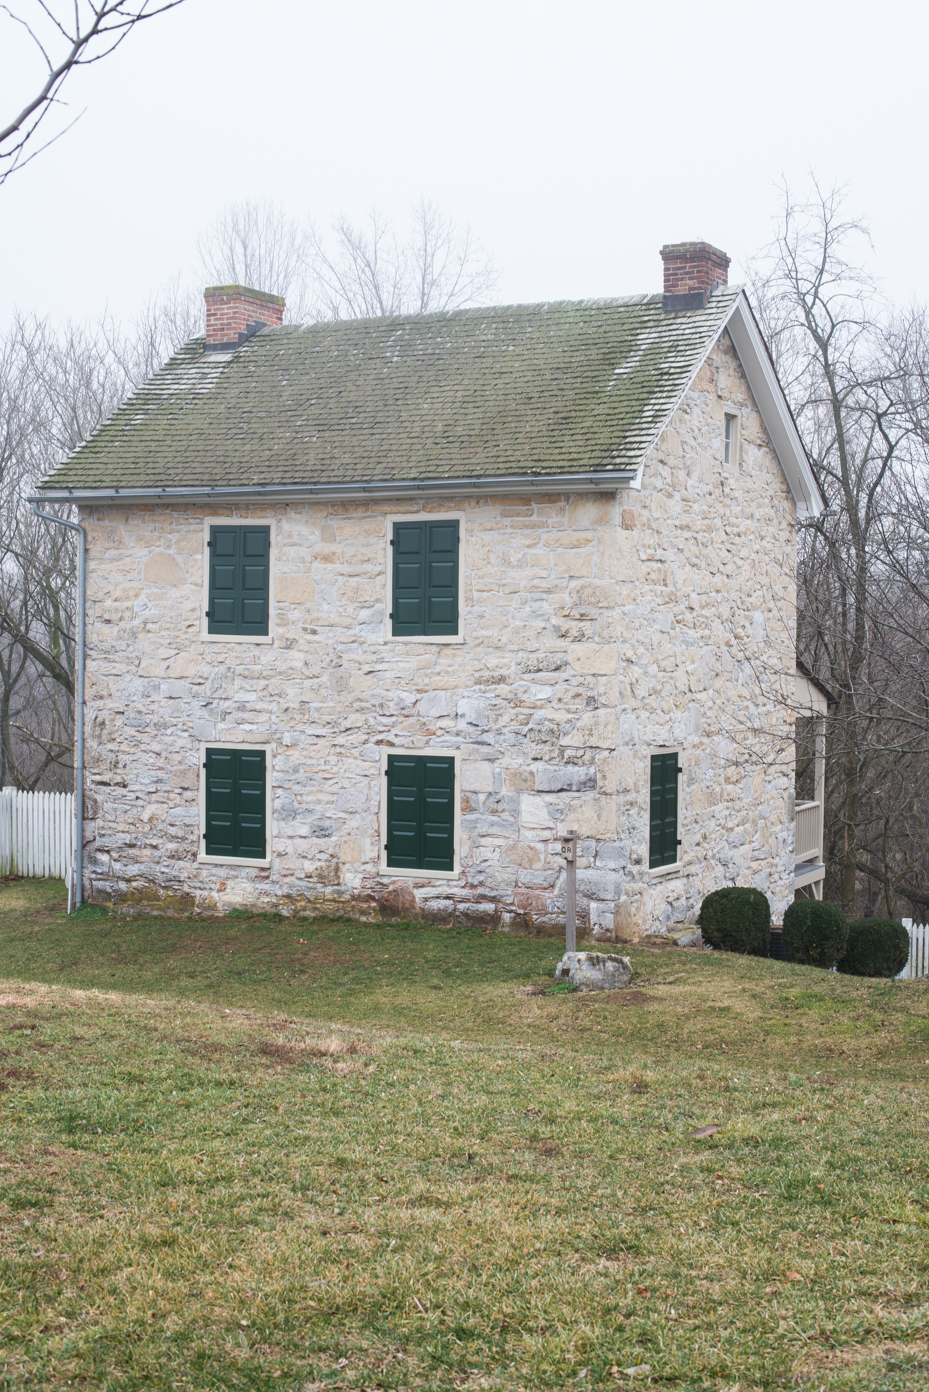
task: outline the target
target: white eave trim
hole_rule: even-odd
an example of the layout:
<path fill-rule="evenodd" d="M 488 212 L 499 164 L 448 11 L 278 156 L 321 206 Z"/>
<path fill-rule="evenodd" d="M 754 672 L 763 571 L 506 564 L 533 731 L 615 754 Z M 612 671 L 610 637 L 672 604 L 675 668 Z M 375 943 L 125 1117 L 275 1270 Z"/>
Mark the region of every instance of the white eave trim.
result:
<path fill-rule="evenodd" d="M 313 485 L 267 486 L 124 488 L 44 488 L 37 496 L 37 501 L 71 504 L 206 502 L 275 502 L 324 500 L 343 501 L 382 498 L 405 498 L 431 495 L 436 496 L 504 495 L 518 493 L 613 492 L 635 486 L 636 470 L 629 468 L 578 474 L 496 476 L 476 478 Z"/>
<path fill-rule="evenodd" d="M 719 330 L 728 329 L 757 406 L 796 503 L 799 518 L 816 518 L 825 510 L 826 504 L 814 475 L 790 408 L 776 374 L 764 340 L 744 290 L 735 301 L 729 315 Z"/>

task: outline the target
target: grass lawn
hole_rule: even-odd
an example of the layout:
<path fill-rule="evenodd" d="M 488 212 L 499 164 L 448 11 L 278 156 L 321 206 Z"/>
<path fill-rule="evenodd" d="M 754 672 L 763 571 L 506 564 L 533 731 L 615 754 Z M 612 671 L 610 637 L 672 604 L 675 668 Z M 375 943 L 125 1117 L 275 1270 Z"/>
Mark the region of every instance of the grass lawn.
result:
<path fill-rule="evenodd" d="M 559 944 L 399 924 L 373 926 L 240 915 L 215 920 L 123 918 L 88 909 L 68 920 L 56 883 L 0 884 L 0 1389 L 486 1389 L 600 1388 L 904 1390 L 929 1387 L 929 987 L 919 983 L 868 982 L 768 961 L 677 951 L 633 950 L 634 990 L 602 996 L 529 996 L 531 985 L 551 976 Z"/>

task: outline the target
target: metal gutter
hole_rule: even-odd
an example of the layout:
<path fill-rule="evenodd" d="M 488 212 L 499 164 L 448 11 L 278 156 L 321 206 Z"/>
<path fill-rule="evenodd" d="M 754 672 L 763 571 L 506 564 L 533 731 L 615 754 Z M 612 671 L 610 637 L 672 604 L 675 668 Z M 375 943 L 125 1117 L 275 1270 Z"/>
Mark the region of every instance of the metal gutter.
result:
<path fill-rule="evenodd" d="M 85 650 L 86 567 L 86 532 L 80 524 L 39 510 L 38 503 L 41 499 L 29 498 L 35 516 L 75 531 L 78 535 L 77 575 L 76 581 L 77 595 L 75 698 L 75 803 L 73 843 L 74 862 L 72 867 L 73 887 L 69 886 L 69 909 L 79 907 L 82 901 L 83 879 L 83 821 L 85 697 L 84 692 Z"/>
<path fill-rule="evenodd" d="M 499 476 L 463 479 L 347 484 L 260 485 L 134 488 L 60 488 L 44 490 L 29 502 L 85 503 L 253 500 L 267 502 L 329 499 L 338 501 L 450 494 L 509 494 L 515 492 L 595 492 L 634 487 L 637 469 L 541 476 L 536 474 L 503 478 Z"/>

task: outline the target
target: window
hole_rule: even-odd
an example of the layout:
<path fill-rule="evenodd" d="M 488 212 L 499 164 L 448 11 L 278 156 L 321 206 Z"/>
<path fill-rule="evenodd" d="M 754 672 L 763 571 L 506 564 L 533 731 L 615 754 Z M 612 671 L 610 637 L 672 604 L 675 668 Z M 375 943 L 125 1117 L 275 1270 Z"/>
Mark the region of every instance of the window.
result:
<path fill-rule="evenodd" d="M 651 755 L 650 790 L 650 812 L 649 869 L 655 869 L 677 864 L 680 857 L 679 818 L 679 780 L 682 772 L 679 753 L 663 751 Z"/>
<path fill-rule="evenodd" d="M 724 417 L 724 461 L 726 465 L 738 463 L 738 416 L 727 412 Z"/>
<path fill-rule="evenodd" d="M 391 535 L 389 631 L 391 637 L 455 637 L 459 635 L 459 587 L 460 519 L 440 519 L 393 522 Z"/>
<path fill-rule="evenodd" d="M 269 783 L 267 749 L 250 746 L 228 746 L 224 747 L 204 747 L 201 774 L 201 859 L 240 862 L 268 862 Z"/>
<path fill-rule="evenodd" d="M 270 525 L 209 525 L 208 559 L 207 633 L 211 635 L 257 637 L 269 635 L 270 595 Z"/>
<path fill-rule="evenodd" d="M 383 774 L 385 792 L 382 817 L 383 845 L 382 868 L 442 876 L 457 875 L 458 813 L 456 791 L 456 755 L 385 752 Z"/>

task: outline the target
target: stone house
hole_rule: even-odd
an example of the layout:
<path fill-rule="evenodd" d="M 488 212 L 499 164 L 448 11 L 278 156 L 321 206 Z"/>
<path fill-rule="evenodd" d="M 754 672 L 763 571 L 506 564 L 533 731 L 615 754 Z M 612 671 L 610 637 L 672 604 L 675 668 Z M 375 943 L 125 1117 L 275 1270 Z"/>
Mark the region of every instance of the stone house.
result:
<path fill-rule="evenodd" d="M 564 925 L 563 831 L 577 830 L 579 918 L 601 940 L 631 940 L 693 917 L 705 892 L 734 882 L 762 888 L 778 914 L 794 896 L 793 723 L 796 523 L 824 505 L 744 290 L 727 286 L 728 257 L 703 242 L 664 247 L 664 294 L 285 327 L 281 299 L 233 285 L 206 290 L 206 335 L 188 343 L 42 484 L 42 499 L 75 505 L 87 539 L 87 749 L 84 895 L 96 901 L 216 911 L 239 904 L 451 919 L 540 932 Z"/>

